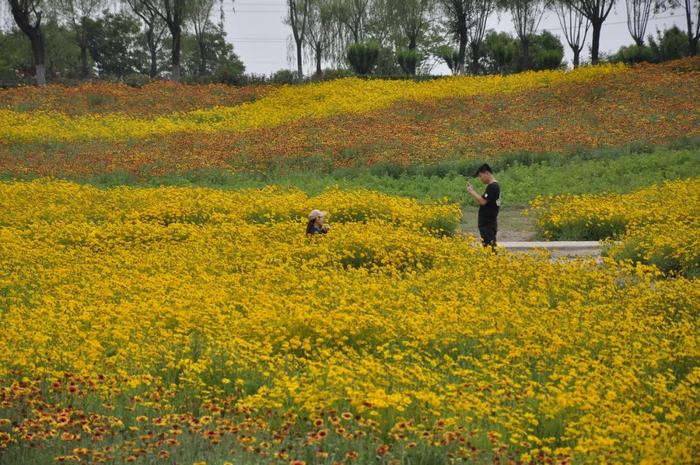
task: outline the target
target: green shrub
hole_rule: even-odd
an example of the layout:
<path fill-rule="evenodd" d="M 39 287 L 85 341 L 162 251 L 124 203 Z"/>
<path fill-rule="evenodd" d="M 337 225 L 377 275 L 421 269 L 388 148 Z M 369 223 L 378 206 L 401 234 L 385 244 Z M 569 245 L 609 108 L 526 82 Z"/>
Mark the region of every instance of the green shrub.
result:
<path fill-rule="evenodd" d="M 380 52 L 380 48 L 379 45 L 373 42 L 366 42 L 351 45 L 348 49 L 347 54 L 347 60 L 355 72 L 360 75 L 366 75 L 371 74 L 376 67 Z"/>
<path fill-rule="evenodd" d="M 666 61 L 678 59 L 689 55 L 689 45 L 687 35 L 675 26 L 662 32 L 657 30 L 657 36 L 655 40 L 653 36 L 649 36 L 650 47 L 658 61 Z"/>
<path fill-rule="evenodd" d="M 142 74 L 138 73 L 132 73 L 124 77 L 123 82 L 129 86 L 139 88 L 151 82 L 151 78 L 147 75 Z"/>
<path fill-rule="evenodd" d="M 397 61 L 405 74 L 411 75 L 415 75 L 417 66 L 420 61 L 420 57 L 417 51 L 413 50 L 408 50 L 404 49 L 397 52 Z"/>
<path fill-rule="evenodd" d="M 610 61 L 613 62 L 622 62 L 628 64 L 632 64 L 645 62 L 652 63 L 658 60 L 657 59 L 656 55 L 650 47 L 642 46 L 640 47 L 635 44 L 628 46 L 622 46 L 618 51 L 618 52 L 611 56 Z"/>
<path fill-rule="evenodd" d="M 282 69 L 274 73 L 271 77 L 271 81 L 275 84 L 293 84 L 297 81 L 297 77 L 295 72 L 286 69 Z"/>

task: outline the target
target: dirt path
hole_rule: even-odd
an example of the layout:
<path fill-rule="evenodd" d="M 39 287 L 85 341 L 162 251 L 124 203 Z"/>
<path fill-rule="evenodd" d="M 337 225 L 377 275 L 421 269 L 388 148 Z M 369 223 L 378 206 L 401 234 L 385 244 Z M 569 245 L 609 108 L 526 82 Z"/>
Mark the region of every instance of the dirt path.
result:
<path fill-rule="evenodd" d="M 498 218 L 498 242 L 516 242 L 536 240 L 536 229 L 533 219 L 522 215 L 524 208 L 514 207 L 505 207 L 500 210 Z M 460 227 L 463 233 L 478 235 L 477 218 L 477 207 L 468 206 L 463 208 L 463 222 Z"/>
<path fill-rule="evenodd" d="M 536 250 L 548 250 L 553 258 L 568 257 L 601 257 L 601 251 L 598 242 L 581 242 L 577 241 L 555 242 L 542 241 L 538 238 L 534 219 L 527 217 L 522 214 L 525 209 L 520 207 L 506 207 L 501 209 L 499 216 L 498 244 L 507 248 L 512 253 L 531 253 Z M 462 234 L 479 235 L 477 224 L 477 207 L 468 206 L 463 208 L 463 222 L 460 227 Z"/>

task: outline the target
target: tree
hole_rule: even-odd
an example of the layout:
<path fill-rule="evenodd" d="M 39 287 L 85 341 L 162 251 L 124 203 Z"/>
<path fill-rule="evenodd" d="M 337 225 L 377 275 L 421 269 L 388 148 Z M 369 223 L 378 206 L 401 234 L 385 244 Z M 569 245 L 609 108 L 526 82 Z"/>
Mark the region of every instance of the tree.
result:
<path fill-rule="evenodd" d="M 142 0 L 144 7 L 148 9 L 152 14 L 157 15 L 165 22 L 171 35 L 171 74 L 173 80 L 179 81 L 181 77 L 181 44 L 183 28 L 183 24 L 190 9 L 192 0 Z"/>
<path fill-rule="evenodd" d="M 367 20 L 368 10 L 370 6 L 370 0 L 334 0 L 333 7 L 333 11 L 337 21 L 342 26 L 347 29 L 352 37 L 352 42 L 356 44 L 360 43 L 364 38 L 365 29 Z"/>
<path fill-rule="evenodd" d="M 415 75 L 416 73 L 417 66 L 421 59 L 417 51 L 413 50 L 406 49 L 402 49 L 397 52 L 396 57 L 399 64 L 402 70 L 406 74 L 411 75 Z"/>
<path fill-rule="evenodd" d="M 0 30 L 0 86 L 5 85 L 15 85 L 22 82 L 25 76 L 30 75 L 32 70 L 32 59 L 31 50 L 24 34 L 20 30 L 14 29 L 6 33 Z"/>
<path fill-rule="evenodd" d="M 207 74 L 207 65 L 206 61 L 209 55 L 207 48 L 208 44 L 206 39 L 207 33 L 211 31 L 213 25 L 210 19 L 215 0 L 191 0 L 191 11 L 188 19 L 193 29 L 195 40 L 199 49 L 199 54 L 200 60 L 197 72 L 200 76 Z"/>
<path fill-rule="evenodd" d="M 472 6 L 470 17 L 470 21 L 471 27 L 468 28 L 468 41 L 472 60 L 471 69 L 472 74 L 478 74 L 479 70 L 479 61 L 481 56 L 480 51 L 486 30 L 487 21 L 489 17 L 495 9 L 496 5 L 496 0 L 471 0 Z"/>
<path fill-rule="evenodd" d="M 489 31 L 485 36 L 482 47 L 482 51 L 484 58 L 484 67 L 487 73 L 506 74 L 514 72 L 517 67 L 519 46 L 516 39 L 509 34 L 505 32 L 498 33 L 494 31 Z"/>
<path fill-rule="evenodd" d="M 513 23 L 516 34 L 520 41 L 521 49 L 521 61 L 519 65 L 520 70 L 526 70 L 531 68 L 530 45 L 532 36 L 536 33 L 545 10 L 545 3 L 541 0 L 500 0 L 501 6 L 510 12 L 513 19 Z"/>
<path fill-rule="evenodd" d="M 42 25 L 42 34 L 45 40 L 46 47 L 45 52 L 45 76 L 47 81 L 54 79 L 77 77 L 76 71 L 79 67 L 79 51 L 72 32 L 52 19 Z M 6 33 L 0 32 L 0 82 L 12 85 L 25 82 L 27 77 L 34 76 L 33 56 L 31 46 L 24 33 L 18 29 L 14 29 Z"/>
<path fill-rule="evenodd" d="M 221 24 L 209 27 L 200 39 L 193 34 L 183 34 L 183 49 L 182 53 L 183 75 L 197 76 L 199 82 L 209 82 L 213 79 L 219 81 L 230 83 L 240 82 L 243 73 L 244 67 L 239 58 L 235 53 L 232 45 L 226 41 L 226 34 Z M 204 48 L 200 46 L 201 41 L 207 44 Z M 202 63 L 205 63 L 205 69 L 201 68 Z M 202 53 L 207 55 L 202 57 Z"/>
<path fill-rule="evenodd" d="M 401 33 L 398 22 L 399 19 L 396 13 L 396 4 L 398 0 L 371 0 L 368 4 L 362 34 L 363 39 L 370 39 L 384 46 L 393 46 L 396 44 L 402 44 L 402 40 Z"/>
<path fill-rule="evenodd" d="M 690 55 L 694 56 L 698 54 L 698 43 L 700 39 L 700 0 L 674 0 L 674 2 L 681 4 L 685 12 L 686 18 L 687 35 Z"/>
<path fill-rule="evenodd" d="M 104 16 L 96 20 L 86 19 L 84 25 L 89 52 L 98 69 L 100 76 L 108 76 L 123 77 L 141 70 L 141 51 L 139 45 L 139 35 L 140 29 L 138 21 L 134 18 L 124 13 L 112 13 L 105 11 Z"/>
<path fill-rule="evenodd" d="M 316 65 L 316 74 L 319 76 L 323 74 L 322 65 L 323 61 L 335 45 L 337 35 L 332 13 L 331 5 L 329 0 L 312 0 L 310 8 L 308 26 L 307 32 L 308 40 L 307 42 L 311 57 Z"/>
<path fill-rule="evenodd" d="M 658 61 L 656 54 L 651 48 L 643 45 L 639 46 L 635 44 L 627 46 L 623 46 L 614 54 L 610 57 L 610 61 L 614 63 L 623 62 L 627 64 L 633 64 L 646 62 L 651 63 Z M 684 38 L 684 45 L 686 45 Z"/>
<path fill-rule="evenodd" d="M 46 85 L 45 64 L 45 49 L 44 38 L 42 33 L 41 24 L 43 13 L 43 2 L 40 0 L 8 0 L 10 5 L 12 15 L 18 27 L 29 39 L 31 45 L 35 79 L 37 84 L 41 86 Z"/>
<path fill-rule="evenodd" d="M 439 59 L 443 60 L 453 74 L 458 74 L 458 68 L 457 64 L 459 60 L 459 51 L 448 45 L 444 45 L 444 44 L 435 49 L 434 54 Z"/>
<path fill-rule="evenodd" d="M 162 45 L 163 36 L 167 28 L 167 26 L 158 13 L 148 8 L 144 0 L 126 0 L 130 10 L 141 19 L 145 26 L 145 30 L 144 34 L 149 54 L 150 62 L 149 75 L 152 79 L 158 75 L 158 54 L 161 49 Z"/>
<path fill-rule="evenodd" d="M 57 19 L 50 19 L 42 28 L 46 44 L 46 76 L 48 81 L 65 78 L 78 78 L 80 69 L 80 59 L 79 48 L 75 41 L 75 37 L 73 31 L 58 23 Z"/>
<path fill-rule="evenodd" d="M 88 50 L 88 22 L 95 17 L 97 13 L 105 4 L 105 0 L 51 0 L 57 11 L 60 17 L 64 18 L 75 33 L 75 39 L 80 51 L 80 58 L 81 68 L 80 77 L 85 78 L 90 74 Z"/>
<path fill-rule="evenodd" d="M 651 11 L 651 8 L 655 1 L 655 0 L 626 0 L 627 20 L 628 29 L 637 46 L 642 47 L 644 44 L 644 38 Z"/>
<path fill-rule="evenodd" d="M 392 4 L 392 9 L 393 15 L 396 19 L 399 31 L 404 41 L 403 46 L 410 51 L 415 51 L 419 41 L 429 25 L 429 20 L 428 13 L 432 10 L 433 0 L 394 0 Z"/>
<path fill-rule="evenodd" d="M 592 29 L 591 56 L 591 62 L 596 65 L 599 61 L 600 37 L 602 26 L 617 0 L 564 0 L 573 8 L 579 12 L 590 21 Z"/>
<path fill-rule="evenodd" d="M 562 1 L 555 1 L 552 6 L 557 16 L 566 41 L 573 53 L 573 64 L 574 68 L 578 67 L 580 63 L 580 54 L 584 46 L 590 25 L 590 21 L 580 12 L 567 3 Z"/>
<path fill-rule="evenodd" d="M 471 0 L 438 0 L 443 15 L 446 21 L 446 25 L 449 32 L 456 38 L 458 46 L 457 49 L 457 58 L 455 66 L 456 71 L 455 74 L 461 74 L 464 72 L 466 59 L 466 51 L 468 42 L 469 30 L 469 7 Z"/>
<path fill-rule="evenodd" d="M 532 37 L 530 50 L 532 59 L 531 64 L 531 69 L 536 70 L 557 69 L 561 67 L 564 56 L 564 47 L 562 43 L 558 38 L 548 31 L 544 30 L 539 34 Z"/>
<path fill-rule="evenodd" d="M 657 30 L 657 38 L 649 37 L 650 43 L 650 48 L 654 56 L 656 61 L 665 61 L 678 59 L 689 54 L 690 50 L 686 35 L 679 29 L 675 26 L 662 32 Z"/>
<path fill-rule="evenodd" d="M 371 42 L 365 43 L 353 44 L 348 48 L 347 59 L 354 71 L 360 75 L 366 75 L 371 73 L 377 65 L 380 53 L 380 47 L 378 44 Z"/>
<path fill-rule="evenodd" d="M 311 0 L 287 0 L 287 17 L 286 22 L 291 26 L 294 40 L 296 47 L 297 67 L 297 71 L 299 78 L 303 77 L 303 45 L 307 32 L 307 28 L 309 20 L 309 13 L 311 9 Z"/>

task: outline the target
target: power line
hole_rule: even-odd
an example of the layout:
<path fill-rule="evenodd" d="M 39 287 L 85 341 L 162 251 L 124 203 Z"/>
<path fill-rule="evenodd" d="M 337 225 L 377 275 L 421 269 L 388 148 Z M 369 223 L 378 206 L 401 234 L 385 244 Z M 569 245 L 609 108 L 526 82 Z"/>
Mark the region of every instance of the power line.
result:
<path fill-rule="evenodd" d="M 618 22 L 613 22 L 603 23 L 602 27 L 610 26 L 623 25 L 627 25 L 627 21 L 616 21 Z M 669 15 L 669 16 L 650 18 L 648 22 L 662 20 L 667 19 L 676 18 L 679 16 L 673 15 Z M 560 31 L 564 30 L 560 27 L 554 27 L 550 28 L 540 28 L 549 31 L 556 30 Z"/>

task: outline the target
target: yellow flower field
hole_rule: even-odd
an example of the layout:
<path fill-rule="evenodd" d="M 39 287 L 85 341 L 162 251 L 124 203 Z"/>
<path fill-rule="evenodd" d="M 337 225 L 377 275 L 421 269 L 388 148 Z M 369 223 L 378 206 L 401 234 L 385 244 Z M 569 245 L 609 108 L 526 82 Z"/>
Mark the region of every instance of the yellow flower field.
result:
<path fill-rule="evenodd" d="M 553 71 L 530 72 L 507 76 L 458 77 L 421 83 L 399 81 L 346 79 L 301 86 L 284 86 L 275 89 L 256 101 L 228 107 L 218 107 L 149 118 L 141 118 L 117 112 L 104 115 L 90 115 L 72 116 L 54 111 L 21 112 L 9 109 L 0 109 L 0 141 L 57 141 L 96 140 L 115 141 L 180 132 L 216 132 L 241 131 L 276 126 L 310 118 L 322 118 L 337 115 L 369 112 L 385 108 L 398 101 L 419 101 L 513 92 L 550 86 L 570 82 L 583 82 L 612 73 L 621 73 L 627 70 L 622 64 L 580 68 L 571 72 Z"/>
<path fill-rule="evenodd" d="M 697 276 L 700 272 L 700 177 L 679 181 L 669 181 L 627 194 L 608 194 L 577 196 L 563 196 L 552 198 L 538 198 L 531 202 L 532 211 L 538 216 L 539 227 L 547 239 L 620 239 L 619 243 L 610 242 L 608 254 L 619 259 L 627 259 L 655 265 L 666 272 L 680 272 Z"/>
<path fill-rule="evenodd" d="M 0 183 L 0 453 L 0 463 L 350 464 L 441 463 L 696 463 L 700 450 L 700 334 L 698 330 L 700 283 L 695 279 L 664 279 L 654 267 L 588 260 L 554 261 L 545 256 L 520 256 L 486 251 L 452 232 L 460 220 L 457 205 L 428 204 L 365 192 L 329 191 L 311 199 L 298 191 L 271 190 L 231 192 L 190 188 L 119 188 L 103 190 L 56 180 Z M 325 237 L 305 238 L 303 217 L 311 207 L 330 211 L 331 232 Z"/>

